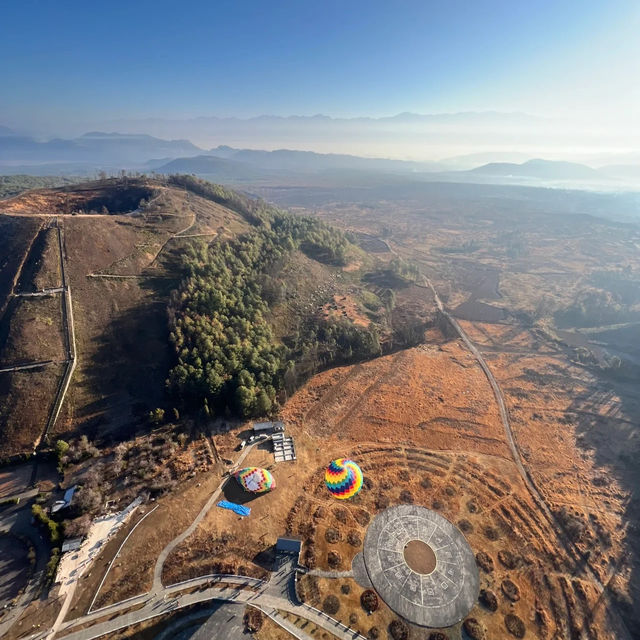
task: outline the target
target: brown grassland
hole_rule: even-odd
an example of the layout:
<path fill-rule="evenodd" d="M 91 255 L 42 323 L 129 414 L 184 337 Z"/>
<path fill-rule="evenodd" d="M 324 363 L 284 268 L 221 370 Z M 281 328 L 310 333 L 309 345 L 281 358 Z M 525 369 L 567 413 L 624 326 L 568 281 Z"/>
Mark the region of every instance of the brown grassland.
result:
<path fill-rule="evenodd" d="M 482 598 L 470 613 L 489 638 L 514 638 L 514 620 L 520 619 L 528 638 L 616 640 L 640 631 L 640 561 L 638 472 L 640 402 L 633 370 L 612 367 L 607 343 L 593 344 L 583 326 L 558 327 L 555 319 L 585 293 L 596 291 L 592 276 L 601 269 L 638 270 L 639 231 L 597 218 L 513 211 L 516 204 L 403 201 L 374 204 L 325 203 L 313 209 L 316 215 L 353 233 L 363 252 L 342 273 L 313 267 L 300 255 L 288 268 L 300 291 L 287 302 L 288 309 L 316 307 L 319 313 L 340 315 L 362 324 L 369 321 L 374 299 L 350 288 L 356 275 L 373 263 L 399 257 L 418 265 L 488 363 L 504 395 L 519 457 L 536 491 L 530 491 L 516 464 L 490 383 L 472 353 L 438 316 L 434 296 L 422 278 L 397 290 L 397 323 L 407 312 L 424 316 L 427 327 L 422 344 L 365 362 L 321 371 L 291 395 L 279 414 L 296 443 L 297 461 L 276 464 L 268 445 L 253 448 L 244 464 L 270 468 L 278 485 L 272 493 L 248 497 L 229 479 L 223 497 L 252 507 L 249 519 L 213 506 L 194 532 L 167 559 L 162 577 L 164 585 L 218 571 L 265 577 L 272 564 L 276 537 L 285 534 L 303 538 L 302 563 L 312 570 L 348 571 L 374 515 L 391 505 L 411 502 L 436 510 L 461 528 L 478 560 Z M 124 429 L 141 432 L 136 411 L 160 404 L 169 360 L 164 309 L 171 287 L 170 260 L 185 240 L 171 239 L 175 233 L 235 234 L 246 224 L 228 210 L 186 193 L 161 190 L 146 217 L 64 216 L 65 251 L 74 298 L 79 365 L 56 432 L 63 434 L 78 430 L 102 436 Z M 217 456 L 175 472 L 177 488 L 157 499 L 158 508 L 128 540 L 101 591 L 98 606 L 149 590 L 158 552 L 190 524 L 222 479 L 250 425 L 236 424 L 227 432 L 218 421 L 189 423 L 191 440 L 175 457 L 194 459 L 201 435 Z M 368 617 L 359 602 L 363 589 L 352 579 L 307 575 L 300 580 L 299 596 L 321 610 L 332 593 L 340 599 L 336 618 L 367 636 L 375 626 L 384 640 L 395 615 L 384 603 Z M 344 504 L 330 497 L 322 480 L 327 461 L 345 455 L 359 462 L 366 479 L 362 493 Z M 69 617 L 84 613 L 113 554 L 132 526 L 133 521 L 113 539 L 81 582 Z M 24 407 L 37 391 L 14 373 L 0 390 L 14 400 L 12 407 Z M 25 448 L 33 429 L 22 416 L 9 432 Z M 42 213 L 46 203 L 37 193 L 11 211 Z M 277 336 L 286 335 L 292 319 L 281 307 L 273 316 Z M 433 630 L 410 627 L 411 640 L 428 640 Z M 441 632 L 450 640 L 461 638 L 460 624 Z M 620 324 L 634 331 L 634 307 Z M 257 638 L 278 637 L 265 635 L 274 623 L 268 621 Z M 61 197 L 56 208 L 78 206 Z M 539 507 L 537 491 L 553 516 Z M 28 373 L 34 385 L 43 372 Z"/>

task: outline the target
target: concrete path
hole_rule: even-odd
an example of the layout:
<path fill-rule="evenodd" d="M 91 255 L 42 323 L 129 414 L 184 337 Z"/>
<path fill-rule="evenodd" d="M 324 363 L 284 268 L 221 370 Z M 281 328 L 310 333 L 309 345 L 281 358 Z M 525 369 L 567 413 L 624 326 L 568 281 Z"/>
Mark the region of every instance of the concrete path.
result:
<path fill-rule="evenodd" d="M 330 571 L 317 569 L 313 569 L 306 572 L 305 574 L 319 577 L 332 579 L 349 578 L 353 578 L 354 574 L 352 570 L 338 571 Z"/>
<path fill-rule="evenodd" d="M 225 603 L 218 608 L 200 627 L 194 634 L 189 636 L 189 640 L 209 640 L 214 639 L 237 640 L 246 640 L 246 636 L 244 632 L 244 606 Z"/>
<path fill-rule="evenodd" d="M 287 619 L 277 610 L 270 607 L 261 607 L 261 611 L 295 638 L 298 640 L 313 640 L 313 637 L 309 635 L 303 630 L 299 628 Z"/>
<path fill-rule="evenodd" d="M 225 477 L 206 503 L 189 527 L 167 545 L 158 556 L 154 570 L 153 583 L 152 591 L 156 592 L 162 588 L 162 572 L 164 564 L 170 553 L 193 533 L 212 507 L 216 504 L 226 483 L 231 477 L 231 473 L 240 466 L 253 447 L 266 441 L 265 439 L 255 442 L 246 447 L 233 466 L 229 471 L 229 475 Z"/>
<path fill-rule="evenodd" d="M 139 597 L 113 607 L 106 608 L 99 614 L 104 617 L 110 614 L 111 618 L 85 629 L 58 636 L 70 640 L 90 640 L 114 633 L 119 630 L 191 605 L 212 600 L 221 600 L 227 602 L 256 606 L 262 610 L 274 610 L 286 611 L 309 621 L 334 635 L 341 640 L 366 640 L 363 636 L 327 615 L 305 604 L 293 603 L 285 598 L 269 595 L 264 592 L 231 587 L 225 588 L 211 587 L 193 593 L 171 594 L 170 588 L 164 589 L 159 593 Z M 61 634 L 74 627 L 95 619 L 96 613 L 65 623 L 60 629 Z M 112 614 L 140 604 L 145 603 L 141 608 L 114 617 Z M 42 633 L 32 638 L 43 638 Z"/>

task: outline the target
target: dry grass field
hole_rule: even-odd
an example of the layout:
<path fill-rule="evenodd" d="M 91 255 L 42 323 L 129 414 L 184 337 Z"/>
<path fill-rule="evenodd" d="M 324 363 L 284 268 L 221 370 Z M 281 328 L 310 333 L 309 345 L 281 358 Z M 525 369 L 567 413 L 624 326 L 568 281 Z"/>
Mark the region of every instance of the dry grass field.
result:
<path fill-rule="evenodd" d="M 213 572 L 230 572 L 263 577 L 271 567 L 276 537 L 287 533 L 303 539 L 302 561 L 310 570 L 348 571 L 373 517 L 388 506 L 412 502 L 438 511 L 464 531 L 479 564 L 481 598 L 469 615 L 486 638 L 530 637 L 545 640 L 615 640 L 640 633 L 640 534 L 638 377 L 631 364 L 614 366 L 610 335 L 621 352 L 636 336 L 638 305 L 617 290 L 619 275 L 640 271 L 637 229 L 590 216 L 542 213 L 525 204 L 506 201 L 453 201 L 442 198 L 430 202 L 326 203 L 312 209 L 317 215 L 354 233 L 364 253 L 344 269 L 320 269 L 299 255 L 289 266 L 291 282 L 300 283 L 272 317 L 278 337 L 287 335 L 295 309 L 313 308 L 362 324 L 370 323 L 376 283 L 365 296 L 355 282 L 365 271 L 400 257 L 418 265 L 487 362 L 504 395 L 517 452 L 514 458 L 491 385 L 472 352 L 438 317 L 433 294 L 420 278 L 399 288 L 387 336 L 404 315 L 425 317 L 424 343 L 365 362 L 321 371 L 291 396 L 279 414 L 296 443 L 297 461 L 276 464 L 268 445 L 252 449 L 244 464 L 270 468 L 278 485 L 272 494 L 246 496 L 231 478 L 225 486 L 223 497 L 252 507 L 248 519 L 213 506 L 196 530 L 167 559 L 162 577 L 165 584 Z M 174 233 L 234 234 L 245 224 L 226 209 L 176 191 L 161 196 L 155 218 L 69 216 L 64 219 L 65 255 L 74 296 L 80 365 L 57 429 L 60 434 L 79 428 L 101 435 L 134 428 L 139 415 L 160 400 L 168 359 L 164 320 L 158 312 L 175 283 L 167 276 L 172 254 L 183 246 Z M 249 425 L 242 424 L 210 436 L 221 462 L 202 465 L 193 478 L 188 464 L 176 474 L 177 488 L 157 500 L 158 509 L 133 533 L 103 587 L 98 605 L 114 602 L 149 589 L 156 557 L 162 548 L 190 524 L 219 483 Z M 383 604 L 368 617 L 359 602 L 363 589 L 352 578 L 331 578 L 308 574 L 300 580 L 300 595 L 316 608 L 328 608 L 327 595 L 339 597 L 335 617 L 366 635 L 390 638 L 389 625 L 397 616 Z M 355 458 L 365 474 L 365 488 L 346 504 L 330 498 L 323 482 L 324 468 L 332 458 Z M 71 615 L 83 613 L 126 530 L 113 539 L 81 584 Z M 434 640 L 436 631 L 410 627 L 410 640 Z M 450 640 L 467 637 L 458 625 L 439 631 Z M 577 313 L 584 300 L 606 301 L 602 308 Z M 12 441 L 27 447 L 29 439 L 15 426 Z M 615 271 L 611 286 L 603 284 L 602 271 Z M 533 486 L 532 491 L 519 472 L 519 461 Z M 42 207 L 35 195 L 24 207 Z"/>

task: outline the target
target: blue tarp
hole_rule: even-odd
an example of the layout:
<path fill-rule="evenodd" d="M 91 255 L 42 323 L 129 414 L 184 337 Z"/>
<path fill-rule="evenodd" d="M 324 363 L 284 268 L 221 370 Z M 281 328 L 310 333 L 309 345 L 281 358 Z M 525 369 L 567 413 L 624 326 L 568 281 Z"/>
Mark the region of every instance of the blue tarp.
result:
<path fill-rule="evenodd" d="M 241 516 L 249 516 L 251 509 L 248 507 L 224 500 L 219 502 L 217 506 L 223 508 L 228 509 L 233 511 L 237 514 Z"/>

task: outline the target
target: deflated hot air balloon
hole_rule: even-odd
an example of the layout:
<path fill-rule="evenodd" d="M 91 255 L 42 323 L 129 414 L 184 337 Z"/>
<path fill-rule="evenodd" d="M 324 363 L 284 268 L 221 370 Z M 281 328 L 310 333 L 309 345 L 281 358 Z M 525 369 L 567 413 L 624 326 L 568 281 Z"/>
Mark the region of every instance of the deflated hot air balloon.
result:
<path fill-rule="evenodd" d="M 272 475 L 268 470 L 255 467 L 250 467 L 239 470 L 233 474 L 238 483 L 247 491 L 253 493 L 261 493 L 270 491 L 275 488 L 276 484 Z"/>
<path fill-rule="evenodd" d="M 335 498 L 342 499 L 348 499 L 353 497 L 361 490 L 363 482 L 363 475 L 361 470 L 355 462 L 349 459 L 343 458 L 339 458 L 331 462 L 327 468 L 325 474 L 325 483 L 329 491 Z"/>

